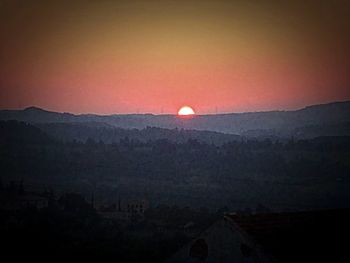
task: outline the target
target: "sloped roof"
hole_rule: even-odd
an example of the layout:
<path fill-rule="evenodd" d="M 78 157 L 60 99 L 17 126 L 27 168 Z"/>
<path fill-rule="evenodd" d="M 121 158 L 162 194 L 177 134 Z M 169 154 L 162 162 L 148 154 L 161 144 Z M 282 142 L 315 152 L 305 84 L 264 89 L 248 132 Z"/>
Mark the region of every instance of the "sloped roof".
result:
<path fill-rule="evenodd" d="M 265 214 L 245 215 L 229 214 L 225 216 L 247 234 L 255 242 L 261 246 L 266 255 L 270 258 L 272 262 L 316 262 L 322 260 L 327 260 L 330 262 L 335 262 L 339 259 L 347 258 L 350 259 L 350 248 L 349 243 L 350 235 L 350 209 L 340 209 L 338 210 L 331 210 L 309 211 L 289 213 L 273 213 Z"/>

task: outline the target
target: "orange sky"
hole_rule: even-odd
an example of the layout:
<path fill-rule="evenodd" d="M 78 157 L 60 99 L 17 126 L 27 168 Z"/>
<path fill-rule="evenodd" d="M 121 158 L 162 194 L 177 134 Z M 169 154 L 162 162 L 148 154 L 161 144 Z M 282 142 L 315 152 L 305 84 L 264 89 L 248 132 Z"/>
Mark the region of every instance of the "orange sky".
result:
<path fill-rule="evenodd" d="M 86 1 L 6 1 L 0 1 L 0 108 L 21 108 L 33 105 L 51 110 L 78 113 L 98 113 L 102 114 L 119 113 L 176 113 L 178 108 L 184 104 L 193 106 L 198 113 L 231 112 L 298 108 L 310 104 L 350 99 L 349 57 L 350 11 L 348 1 L 336 1 L 331 4 L 327 1 L 294 1 L 290 4 L 279 4 L 269 1 Z"/>

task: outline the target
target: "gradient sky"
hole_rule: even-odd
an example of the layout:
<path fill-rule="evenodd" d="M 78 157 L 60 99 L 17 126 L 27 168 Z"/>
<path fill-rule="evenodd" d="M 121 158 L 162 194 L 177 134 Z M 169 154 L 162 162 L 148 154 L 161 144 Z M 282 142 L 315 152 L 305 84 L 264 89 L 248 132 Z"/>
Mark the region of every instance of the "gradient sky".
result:
<path fill-rule="evenodd" d="M 46 0 L 16 1 L 0 0 L 0 108 L 15 109 L 34 105 L 50 110 L 78 113 L 174 113 L 184 104 L 192 106 L 198 113 L 233 112 L 299 108 L 311 104 L 350 99 L 350 64 L 349 60 L 350 34 L 350 1 L 291 1 L 283 4 L 278 1 L 150 1 L 76 1 L 70 0 L 52 1 Z"/>

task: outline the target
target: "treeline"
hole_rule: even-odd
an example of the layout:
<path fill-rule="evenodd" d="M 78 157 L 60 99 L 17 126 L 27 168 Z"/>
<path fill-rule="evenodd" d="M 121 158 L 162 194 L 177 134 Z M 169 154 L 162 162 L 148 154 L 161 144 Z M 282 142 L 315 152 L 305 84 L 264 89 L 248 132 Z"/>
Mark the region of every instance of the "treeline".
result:
<path fill-rule="evenodd" d="M 125 129 L 98 122 L 86 122 L 84 123 L 46 123 L 34 124 L 39 128 L 54 138 L 67 142 L 72 141 L 86 142 L 89 138 L 95 141 L 101 141 L 105 143 L 117 143 L 124 138 L 128 138 L 131 140 L 143 142 L 161 140 L 165 139 L 175 143 L 183 143 L 189 140 L 197 140 L 200 142 L 218 145 L 221 145 L 227 142 L 238 140 L 242 140 L 241 136 L 230 134 L 226 134 L 210 131 L 188 130 L 180 129 L 176 128 L 172 129 L 167 129 L 155 127 L 147 127 L 143 129 Z"/>
<path fill-rule="evenodd" d="M 232 202 L 242 198 L 247 202 L 264 198 L 278 200 L 289 191 L 293 191 L 287 198 L 293 198 L 298 192 L 312 196 L 323 197 L 326 191 L 329 196 L 336 195 L 337 199 L 344 192 L 338 187 L 343 187 L 350 183 L 350 137 L 324 137 L 311 140 L 291 140 L 284 142 L 265 140 L 232 141 L 219 146 L 192 139 L 179 143 L 173 142 L 166 139 L 142 141 L 126 137 L 114 143 L 106 143 L 89 138 L 84 142 L 73 141 L 65 142 L 51 138 L 39 129 L 27 124 L 16 122 L 1 122 L 1 139 L 0 156 L 0 163 L 4 180 L 14 178 L 50 184 L 83 185 L 90 188 L 103 187 L 110 188 L 110 190 L 149 194 L 156 199 L 160 199 L 166 195 L 166 201 L 180 199 L 195 203 L 203 197 L 209 202 Z M 313 192 L 306 192 L 304 187 L 314 187 Z M 209 199 L 208 192 L 213 194 Z"/>

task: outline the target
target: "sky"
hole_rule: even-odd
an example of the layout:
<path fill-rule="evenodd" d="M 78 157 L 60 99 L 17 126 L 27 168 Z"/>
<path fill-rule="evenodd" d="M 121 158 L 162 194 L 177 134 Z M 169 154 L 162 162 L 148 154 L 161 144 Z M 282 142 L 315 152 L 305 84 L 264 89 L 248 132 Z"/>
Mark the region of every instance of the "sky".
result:
<path fill-rule="evenodd" d="M 337 101 L 350 100 L 350 1 L 248 1 L 194 0 L 180 1 L 112 1 L 66 0 L 56 1 L 44 0 L 18 1 L 0 0 L 0 109 L 17 109 L 33 106 L 60 112 L 108 114 L 117 113 L 136 113 L 173 114 L 183 105 L 192 106 L 198 114 L 232 112 L 297 109 L 308 105 Z"/>

